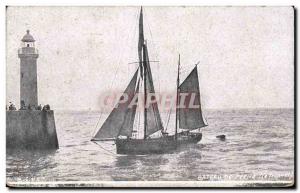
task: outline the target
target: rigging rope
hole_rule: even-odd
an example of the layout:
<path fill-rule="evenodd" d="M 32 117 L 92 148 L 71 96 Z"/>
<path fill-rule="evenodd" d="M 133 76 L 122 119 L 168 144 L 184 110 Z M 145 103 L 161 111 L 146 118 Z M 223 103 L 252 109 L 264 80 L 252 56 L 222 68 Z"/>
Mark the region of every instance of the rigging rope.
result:
<path fill-rule="evenodd" d="M 148 17 L 144 17 L 148 27 L 150 34 L 150 36 L 153 48 L 154 51 L 153 51 L 155 58 L 158 58 L 158 53 L 155 51 L 157 51 L 154 39 L 152 35 L 151 26 L 150 28 L 150 23 L 147 18 Z M 158 71 L 157 76 L 158 74 L 158 86 L 159 88 L 158 89 L 160 94 L 161 85 L 160 87 L 160 63 L 157 63 L 157 67 Z M 150 66 L 150 63 L 149 64 Z"/>
<path fill-rule="evenodd" d="M 156 127 L 160 129 L 158 129 L 158 130 L 154 132 L 154 133 L 156 132 L 161 129 L 161 128 L 159 128 L 158 122 L 158 116 L 160 116 L 160 115 L 156 113 L 159 113 L 155 111 L 154 106 L 153 104 L 149 105 L 151 106 L 153 112 L 154 120 L 155 118 Z M 148 70 L 147 73 L 148 71 L 149 80 L 149 84 L 151 83 L 150 81 L 150 77 L 151 73 L 150 75 Z M 152 79 L 153 91 L 154 89 L 154 84 Z M 153 133 L 150 134 L 150 135 L 146 135 L 148 136 L 152 135 Z M 159 111 L 158 107 L 157 105 L 157 110 Z M 150 64 L 149 62 L 149 66 L 150 68 Z M 149 90 L 151 89 L 150 87 Z M 155 98 L 156 100 L 156 95 Z"/>
<path fill-rule="evenodd" d="M 115 82 L 117 75 L 118 72 L 120 67 L 121 59 L 123 55 L 123 52 L 120 53 L 119 51 L 118 58 L 118 65 L 117 65 L 115 70 L 114 77 L 110 85 L 109 90 L 111 90 Z M 98 129 L 98 125 L 102 117 L 103 113 L 102 109 L 101 108 L 101 112 L 98 120 L 93 132 L 93 135 L 91 136 L 92 138 L 97 134 L 96 131 Z M 127 38 L 126 36 L 126 42 L 129 39 L 130 35 L 128 34 Z M 134 31 L 135 30 L 137 25 L 135 23 L 134 27 Z M 135 33 L 134 32 L 134 36 L 133 38 L 135 37 Z M 138 17 L 138 13 L 137 16 L 135 17 Z M 119 40 L 118 42 L 120 42 Z M 119 37 L 120 39 L 120 36 Z"/>
<path fill-rule="evenodd" d="M 141 137 L 139 136 L 139 130 L 140 130 L 140 115 L 141 115 L 140 109 L 138 109 L 138 127 L 137 127 L 137 138 Z M 139 81 L 139 84 L 142 85 L 142 83 L 141 83 L 142 81 Z M 141 89 L 142 89 L 142 86 L 141 86 Z M 138 104 L 140 104 L 139 102 Z M 140 108 L 140 107 L 139 107 Z"/>
<path fill-rule="evenodd" d="M 171 105 L 168 115 L 166 126 L 165 133 L 167 131 L 169 122 L 170 120 L 171 113 L 173 108 L 173 103 L 172 101 Z M 174 92 L 176 91 L 172 92 L 172 93 L 176 93 Z M 176 105 L 175 103 L 175 106 L 177 109 Z M 176 118 L 175 116 L 175 119 L 177 122 Z M 175 90 L 177 90 L 176 88 Z"/>
<path fill-rule="evenodd" d="M 93 133 L 91 137 L 93 138 L 96 134 L 96 131 L 98 127 L 98 125 L 101 119 L 103 113 L 101 109 L 101 112 L 96 125 L 93 131 Z"/>
<path fill-rule="evenodd" d="M 172 106 L 169 111 L 167 119 L 165 132 L 167 132 L 168 126 L 170 119 L 171 112 L 172 110 Z"/>
<path fill-rule="evenodd" d="M 99 146 L 99 147 L 112 155 L 118 155 L 104 148 L 99 144 L 95 142 L 92 143 L 94 143 Z M 107 153 L 107 155 L 108 155 L 108 154 Z"/>

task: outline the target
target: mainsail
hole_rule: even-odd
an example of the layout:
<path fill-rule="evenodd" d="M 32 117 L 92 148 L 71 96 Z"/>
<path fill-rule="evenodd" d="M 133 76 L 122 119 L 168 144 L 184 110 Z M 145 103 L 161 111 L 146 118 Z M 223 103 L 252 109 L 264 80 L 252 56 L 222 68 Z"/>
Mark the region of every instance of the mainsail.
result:
<path fill-rule="evenodd" d="M 138 53 L 139 61 L 141 72 L 141 76 L 144 80 L 145 85 L 145 95 L 149 95 L 150 93 L 151 99 L 146 97 L 148 102 L 150 101 L 148 100 L 155 101 L 155 95 L 154 97 L 155 92 L 152 75 L 151 70 L 148 53 L 147 46 L 145 43 L 144 37 L 143 22 L 143 11 L 141 7 L 139 22 L 139 30 L 138 49 Z M 151 102 L 151 104 L 145 109 L 146 113 L 145 115 L 146 119 L 145 118 L 146 131 L 145 136 L 148 136 L 162 129 L 163 127 L 158 107 L 157 102 Z"/>
<path fill-rule="evenodd" d="M 197 66 L 196 66 L 179 87 L 179 128 L 183 129 L 187 129 L 191 130 L 207 126 L 204 121 L 202 114 L 201 108 L 200 95 L 199 82 L 198 77 Z"/>
<path fill-rule="evenodd" d="M 140 86 L 140 80 L 143 79 L 144 99 L 144 118 L 144 137 L 146 138 L 150 135 L 158 131 L 163 129 L 162 121 L 160 115 L 158 107 L 155 96 L 155 92 L 151 70 L 150 65 L 147 47 L 144 40 L 143 23 L 143 13 L 141 8 L 139 23 L 138 55 L 139 61 L 139 69 L 135 73 L 124 93 L 128 95 L 128 103 L 118 103 L 117 105 L 112 111 L 100 129 L 95 136 L 94 139 L 98 140 L 115 138 L 119 136 L 131 136 L 136 115 L 137 105 L 131 106 L 131 101 L 135 98 L 138 100 L 142 101 L 134 96 L 139 92 Z M 134 104 L 138 104 L 138 101 L 135 101 Z M 139 78 L 138 76 L 138 72 L 140 68 Z M 152 98 L 147 98 L 149 96 Z"/>
<path fill-rule="evenodd" d="M 144 66 L 143 67 L 145 71 L 146 69 L 146 77 L 144 77 L 146 80 L 146 94 L 151 94 L 149 95 L 151 98 L 148 97 L 147 100 L 149 104 L 147 110 L 147 117 L 146 122 L 147 126 L 146 135 L 148 136 L 160 130 L 162 130 L 163 127 L 158 107 L 157 100 L 155 95 L 155 91 L 153 81 L 149 60 L 147 47 L 145 44 L 143 47 L 143 55 L 144 63 L 143 61 Z M 151 102 L 149 101 L 155 101 L 153 102 L 149 103 Z"/>
<path fill-rule="evenodd" d="M 119 99 L 119 101 L 108 117 L 105 121 L 100 129 L 95 136 L 94 139 L 109 139 L 117 137 L 120 133 L 121 129 L 123 134 L 127 135 L 131 134 L 132 129 L 133 125 L 132 117 L 134 117 L 135 116 L 136 108 L 128 108 L 136 92 L 136 84 L 137 80 L 138 70 L 137 70 L 134 75 L 124 92 L 128 97 L 128 102 L 124 103 L 120 103 L 120 101 L 123 96 Z M 138 91 L 138 86 L 137 89 Z"/>

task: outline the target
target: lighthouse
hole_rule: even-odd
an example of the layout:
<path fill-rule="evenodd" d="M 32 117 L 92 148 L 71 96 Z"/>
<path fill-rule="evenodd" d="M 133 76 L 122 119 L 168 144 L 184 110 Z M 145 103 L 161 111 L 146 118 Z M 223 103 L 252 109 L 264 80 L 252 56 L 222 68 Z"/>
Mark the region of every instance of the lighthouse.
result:
<path fill-rule="evenodd" d="M 28 29 L 26 33 L 21 40 L 21 48 L 18 49 L 18 56 L 20 59 L 20 109 L 12 108 L 6 111 L 6 145 L 7 149 L 26 149 L 30 150 L 53 149 L 57 149 L 59 148 L 54 115 L 54 112 L 47 103 L 42 109 L 38 104 L 37 74 L 37 67 L 38 51 L 35 47 L 35 40 Z"/>
<path fill-rule="evenodd" d="M 37 79 L 37 61 L 38 55 L 39 57 L 38 51 L 35 47 L 35 41 L 29 30 L 27 30 L 27 32 L 24 36 L 21 41 L 21 47 L 18 51 L 18 55 L 20 59 L 20 104 L 21 108 L 36 108 L 38 105 L 38 100 Z"/>

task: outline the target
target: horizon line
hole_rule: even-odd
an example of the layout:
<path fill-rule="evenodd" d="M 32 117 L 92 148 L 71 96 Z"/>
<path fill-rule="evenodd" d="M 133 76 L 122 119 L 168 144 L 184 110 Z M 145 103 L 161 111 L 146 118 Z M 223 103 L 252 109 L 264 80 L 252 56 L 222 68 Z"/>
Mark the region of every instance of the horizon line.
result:
<path fill-rule="evenodd" d="M 296 109 L 293 107 L 270 107 L 272 108 L 264 107 L 231 107 L 233 108 L 229 107 L 231 108 L 202 108 L 202 110 L 250 110 L 248 109 L 255 110 L 261 110 L 266 109 L 264 110 L 271 109 L 269 110 L 279 109 L 277 110 L 282 109 Z M 101 111 L 101 109 L 54 109 L 56 108 L 50 110 L 61 111 Z M 162 113 L 161 111 L 160 113 Z"/>

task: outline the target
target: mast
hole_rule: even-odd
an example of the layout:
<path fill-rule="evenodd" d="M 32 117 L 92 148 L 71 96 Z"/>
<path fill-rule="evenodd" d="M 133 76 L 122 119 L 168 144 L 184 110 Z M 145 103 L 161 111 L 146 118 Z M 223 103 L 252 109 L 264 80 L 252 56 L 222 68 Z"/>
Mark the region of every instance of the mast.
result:
<path fill-rule="evenodd" d="M 176 97 L 176 116 L 175 120 L 176 118 L 175 127 L 175 140 L 177 140 L 178 126 L 178 110 L 177 106 L 178 108 L 179 94 L 179 79 L 180 63 L 180 54 L 179 54 L 178 69 L 177 82 Z"/>
<path fill-rule="evenodd" d="M 155 93 L 155 92 L 152 75 L 151 70 L 150 63 L 147 46 L 147 43 L 144 38 L 143 21 L 143 12 L 141 7 L 139 22 L 139 34 L 138 53 L 140 66 L 142 70 L 141 71 L 141 77 L 144 81 L 143 80 L 144 86 L 144 119 L 144 139 L 145 139 L 150 135 L 163 128 L 162 122 L 161 119 L 159 112 L 158 106 L 156 102 L 154 103 L 148 104 L 147 98 L 148 98 L 147 94 L 150 93 Z"/>
<path fill-rule="evenodd" d="M 139 23 L 139 31 L 138 48 L 138 54 L 140 70 L 140 74 L 143 79 L 143 52 L 144 38 L 143 21 L 143 11 L 142 6 L 140 10 Z"/>
<path fill-rule="evenodd" d="M 146 78 L 147 77 L 146 66 L 145 62 L 146 62 L 145 54 L 143 53 L 143 58 L 144 62 L 143 60 L 144 66 L 144 139 L 146 139 L 147 135 L 147 93 Z M 145 51 L 145 46 L 144 48 L 145 44 L 143 47 L 143 51 L 144 53 Z"/>
<path fill-rule="evenodd" d="M 146 66 L 147 66 L 146 61 L 147 60 L 146 55 L 144 36 L 143 23 L 143 13 L 142 6 L 140 10 L 139 27 L 139 36 L 138 47 L 138 51 L 139 61 L 141 69 L 141 77 L 143 78 L 144 88 L 144 139 L 148 138 L 147 137 L 147 109 L 146 105 L 147 99 L 147 85 L 146 79 L 147 75 Z"/>

